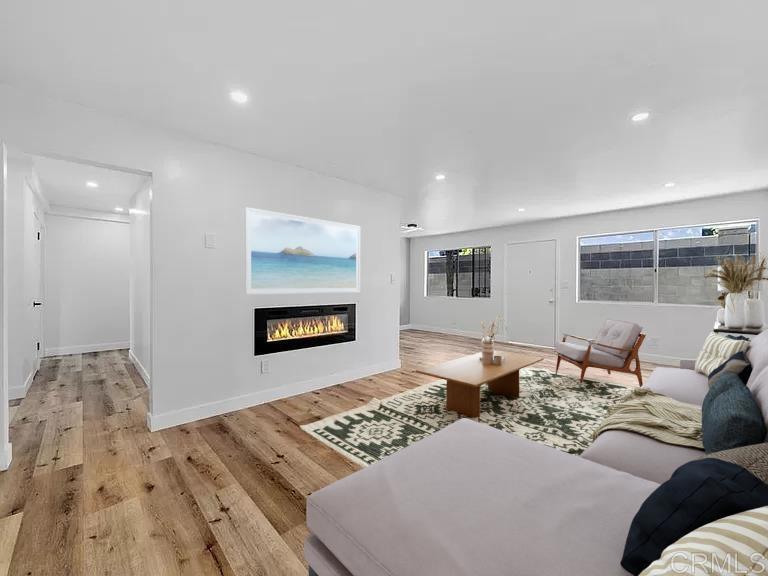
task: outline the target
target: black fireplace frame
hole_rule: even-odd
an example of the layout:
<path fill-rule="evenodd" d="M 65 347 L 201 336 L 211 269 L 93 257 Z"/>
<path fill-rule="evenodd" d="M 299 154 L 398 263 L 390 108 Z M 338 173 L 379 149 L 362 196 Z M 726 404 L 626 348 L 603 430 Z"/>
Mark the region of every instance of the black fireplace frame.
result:
<path fill-rule="evenodd" d="M 300 306 L 258 308 L 254 308 L 254 355 L 257 356 L 274 353 L 348 342 L 356 340 L 356 304 L 344 304 L 340 305 Z M 267 320 L 333 315 L 335 314 L 347 314 L 347 332 L 340 334 L 320 335 L 311 337 L 267 342 Z"/>

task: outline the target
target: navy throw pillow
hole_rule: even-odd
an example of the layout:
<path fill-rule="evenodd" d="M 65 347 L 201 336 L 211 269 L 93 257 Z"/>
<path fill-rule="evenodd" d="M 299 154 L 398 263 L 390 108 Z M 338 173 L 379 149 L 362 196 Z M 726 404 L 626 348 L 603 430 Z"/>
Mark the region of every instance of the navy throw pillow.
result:
<path fill-rule="evenodd" d="M 742 467 L 732 463 L 709 458 L 689 462 L 677 469 L 669 480 L 659 486 L 643 503 L 632 522 L 626 542 L 621 565 L 632 574 L 637 575 L 660 556 L 664 549 L 692 531 L 716 520 L 741 512 L 768 505 L 768 486 Z"/>
<path fill-rule="evenodd" d="M 723 373 L 711 386 L 702 404 L 702 438 L 705 452 L 709 453 L 763 442 L 766 436 L 766 429 L 761 410 L 750 392 L 738 375 L 731 373 Z"/>
<path fill-rule="evenodd" d="M 749 379 L 752 372 L 752 367 L 744 352 L 740 351 L 733 355 L 717 368 L 710 373 L 708 377 L 710 387 L 718 377 L 726 373 L 736 373 L 745 385 Z"/>

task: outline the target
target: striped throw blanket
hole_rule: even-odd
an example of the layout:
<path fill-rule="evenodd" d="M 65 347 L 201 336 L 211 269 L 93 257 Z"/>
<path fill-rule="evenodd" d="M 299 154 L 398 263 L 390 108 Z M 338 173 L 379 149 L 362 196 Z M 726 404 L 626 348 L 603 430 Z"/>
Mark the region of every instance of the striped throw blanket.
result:
<path fill-rule="evenodd" d="M 606 430 L 622 430 L 641 434 L 665 443 L 703 449 L 701 429 L 701 411 L 699 407 L 676 400 L 649 390 L 640 388 L 632 391 L 628 396 L 613 407 L 595 433 L 595 437 Z"/>

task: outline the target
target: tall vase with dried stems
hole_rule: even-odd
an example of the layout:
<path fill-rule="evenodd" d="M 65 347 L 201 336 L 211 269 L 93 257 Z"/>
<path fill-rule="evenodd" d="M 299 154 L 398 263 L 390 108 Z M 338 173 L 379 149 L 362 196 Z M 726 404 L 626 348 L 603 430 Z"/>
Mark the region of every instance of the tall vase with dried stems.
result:
<path fill-rule="evenodd" d="M 734 329 L 742 328 L 757 321 L 753 317 L 758 306 L 750 305 L 748 299 L 748 295 L 761 280 L 768 280 L 765 276 L 766 266 L 766 259 L 762 258 L 759 263 L 755 257 L 748 258 L 742 257 L 730 257 L 721 260 L 717 269 L 708 273 L 707 277 L 717 278 L 719 285 L 726 289 L 724 321 L 726 327 Z M 760 307 L 760 323 L 762 326 L 762 311 Z"/>
<path fill-rule="evenodd" d="M 482 363 L 488 365 L 493 364 L 495 337 L 499 328 L 500 320 L 497 316 L 489 325 L 482 321 L 481 325 L 483 335 L 481 341 L 481 359 Z"/>

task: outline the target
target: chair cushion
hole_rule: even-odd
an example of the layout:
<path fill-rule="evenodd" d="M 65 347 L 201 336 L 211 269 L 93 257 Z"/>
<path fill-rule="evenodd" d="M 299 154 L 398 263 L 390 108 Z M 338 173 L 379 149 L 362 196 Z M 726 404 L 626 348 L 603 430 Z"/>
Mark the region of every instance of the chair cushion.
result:
<path fill-rule="evenodd" d="M 768 532 L 764 529 L 768 521 L 768 507 L 761 507 L 723 518 L 710 523 L 690 533 L 666 548 L 659 559 L 650 565 L 640 576 L 699 576 L 703 575 L 744 574 L 756 575 L 768 573 Z M 735 539 L 718 537 L 725 534 L 736 537 Z"/>
<path fill-rule="evenodd" d="M 737 375 L 732 373 L 725 373 L 711 386 L 702 406 L 702 439 L 706 453 L 755 444 L 764 440 L 766 436 L 766 426 L 759 407 L 748 389 Z"/>
<path fill-rule="evenodd" d="M 740 351 L 729 358 L 717 368 L 709 374 L 708 380 L 710 386 L 715 382 L 718 377 L 725 373 L 736 373 L 745 385 L 751 376 L 752 366 L 748 360 L 745 352 Z"/>
<path fill-rule="evenodd" d="M 751 389 L 751 379 L 768 366 L 768 330 L 765 330 L 752 338 L 749 349 L 746 354 L 752 366 L 752 375 L 748 383 Z"/>
<path fill-rule="evenodd" d="M 595 340 L 594 348 L 619 357 L 625 359 L 630 351 L 619 351 L 612 348 L 631 348 L 635 343 L 643 327 L 633 323 L 616 320 L 607 320 L 603 325 Z M 613 347 L 609 348 L 602 347 L 601 345 Z"/>
<path fill-rule="evenodd" d="M 623 430 L 607 430 L 599 435 L 588 449 L 583 452 L 581 456 L 587 459 L 636 476 L 660 483 L 667 481 L 675 470 L 685 463 L 705 457 L 704 450 L 663 443 L 643 435 Z"/>
<path fill-rule="evenodd" d="M 659 367 L 654 370 L 646 383 L 645 387 L 653 391 L 673 398 L 680 401 L 700 406 L 709 390 L 707 377 L 693 370 L 668 367 Z"/>
<path fill-rule="evenodd" d="M 572 359 L 578 362 L 583 362 L 588 345 L 575 342 L 558 342 L 556 346 L 557 353 Z M 624 366 L 624 359 L 597 349 L 593 346 L 590 355 L 590 364 L 598 364 L 618 368 Z"/>
<path fill-rule="evenodd" d="M 307 503 L 307 527 L 351 574 L 370 576 L 442 576 L 464 574 L 475 576 L 566 574 L 570 576 L 627 576 L 619 564 L 627 528 L 638 508 L 658 485 L 464 418 L 438 432 L 309 496 Z"/>
<path fill-rule="evenodd" d="M 709 333 L 697 358 L 695 366 L 695 370 L 703 374 L 708 375 L 722 364 L 729 358 L 738 352 L 746 352 L 750 345 L 749 340 L 744 340 L 731 338 L 715 333 Z"/>
<path fill-rule="evenodd" d="M 708 523 L 733 514 L 768 505 L 768 486 L 742 467 L 725 461 L 708 458 L 683 465 L 642 504 L 630 527 L 621 564 L 632 574 L 639 574 L 652 562 L 658 559 L 665 548 L 690 532 Z"/>

